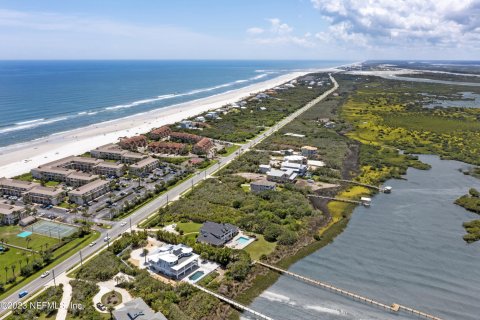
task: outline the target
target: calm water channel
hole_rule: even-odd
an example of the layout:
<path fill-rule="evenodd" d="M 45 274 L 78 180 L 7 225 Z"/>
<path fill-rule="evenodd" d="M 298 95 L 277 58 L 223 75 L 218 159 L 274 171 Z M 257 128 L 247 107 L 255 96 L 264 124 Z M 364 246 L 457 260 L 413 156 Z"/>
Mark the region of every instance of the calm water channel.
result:
<path fill-rule="evenodd" d="M 480 188 L 480 180 L 462 174 L 458 169 L 467 168 L 467 164 L 455 161 L 443 161 L 435 156 L 420 156 L 421 160 L 432 165 L 432 169 L 427 171 L 409 169 L 405 180 L 392 180 L 388 182 L 394 189 L 392 194 L 377 194 L 370 208 L 357 207 L 348 227 L 333 243 L 292 265 L 290 271 L 314 278 L 377 300 L 386 304 L 397 303 L 412 307 L 445 319 L 464 320 L 480 320 L 480 243 L 466 244 L 462 238 L 464 231 L 461 223 L 480 217 L 453 204 L 454 200 L 467 192 L 470 187 Z M 279 280 L 252 303 L 251 307 L 278 320 L 309 319 L 416 319 L 405 314 L 394 315 L 282 275 Z"/>

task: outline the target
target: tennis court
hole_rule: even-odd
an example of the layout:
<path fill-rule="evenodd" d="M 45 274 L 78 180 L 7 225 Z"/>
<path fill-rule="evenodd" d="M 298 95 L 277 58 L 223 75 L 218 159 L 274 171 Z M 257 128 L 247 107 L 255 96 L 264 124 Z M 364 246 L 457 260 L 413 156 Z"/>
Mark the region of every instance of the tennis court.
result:
<path fill-rule="evenodd" d="M 69 236 L 76 232 L 78 228 L 68 225 L 62 224 L 56 222 L 44 220 L 40 220 L 30 226 L 29 226 L 24 229 L 33 233 L 44 235 L 49 237 L 61 239 L 65 237 Z"/>

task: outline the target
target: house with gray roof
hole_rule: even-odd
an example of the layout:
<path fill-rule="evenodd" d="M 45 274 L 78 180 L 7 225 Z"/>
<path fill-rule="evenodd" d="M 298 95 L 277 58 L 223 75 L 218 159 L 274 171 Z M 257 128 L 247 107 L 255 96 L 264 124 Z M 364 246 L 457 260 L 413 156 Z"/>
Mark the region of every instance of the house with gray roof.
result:
<path fill-rule="evenodd" d="M 118 320 L 168 320 L 163 314 L 159 312 L 155 313 L 141 298 L 137 298 L 129 302 L 125 302 L 123 307 L 113 311 L 113 319 Z"/>
<path fill-rule="evenodd" d="M 227 242 L 237 235 L 239 231 L 238 227 L 228 223 L 218 223 L 207 221 L 203 225 L 197 238 L 197 242 L 206 243 L 215 246 L 223 246 Z"/>

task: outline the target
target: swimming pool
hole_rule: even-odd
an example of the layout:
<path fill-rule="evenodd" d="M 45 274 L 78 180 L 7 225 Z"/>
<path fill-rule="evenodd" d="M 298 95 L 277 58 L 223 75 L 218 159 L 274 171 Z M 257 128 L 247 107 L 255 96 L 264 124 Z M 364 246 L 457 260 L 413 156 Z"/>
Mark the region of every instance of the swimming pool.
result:
<path fill-rule="evenodd" d="M 17 237 L 24 238 L 25 238 L 31 235 L 33 233 L 28 231 L 24 231 L 22 232 L 21 233 L 17 235 Z"/>
<path fill-rule="evenodd" d="M 195 273 L 190 276 L 189 275 L 189 280 L 194 281 L 194 282 L 201 278 L 205 273 L 202 271 L 196 271 Z"/>
<path fill-rule="evenodd" d="M 247 237 L 241 236 L 240 237 L 236 239 L 237 244 L 242 245 L 244 245 L 250 241 L 251 239 Z"/>

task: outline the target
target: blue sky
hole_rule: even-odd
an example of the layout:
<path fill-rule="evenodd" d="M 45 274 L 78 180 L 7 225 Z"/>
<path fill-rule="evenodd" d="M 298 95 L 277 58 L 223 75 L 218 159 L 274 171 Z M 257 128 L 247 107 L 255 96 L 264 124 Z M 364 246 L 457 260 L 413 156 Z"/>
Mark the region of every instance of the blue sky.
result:
<path fill-rule="evenodd" d="M 200 1 L 104 0 L 99 1 L 85 0 L 36 0 L 10 1 L 0 1 L 0 59 L 338 59 L 359 60 L 380 58 L 399 59 L 476 59 L 480 56 L 480 0 L 281 0 L 204 0 Z"/>

